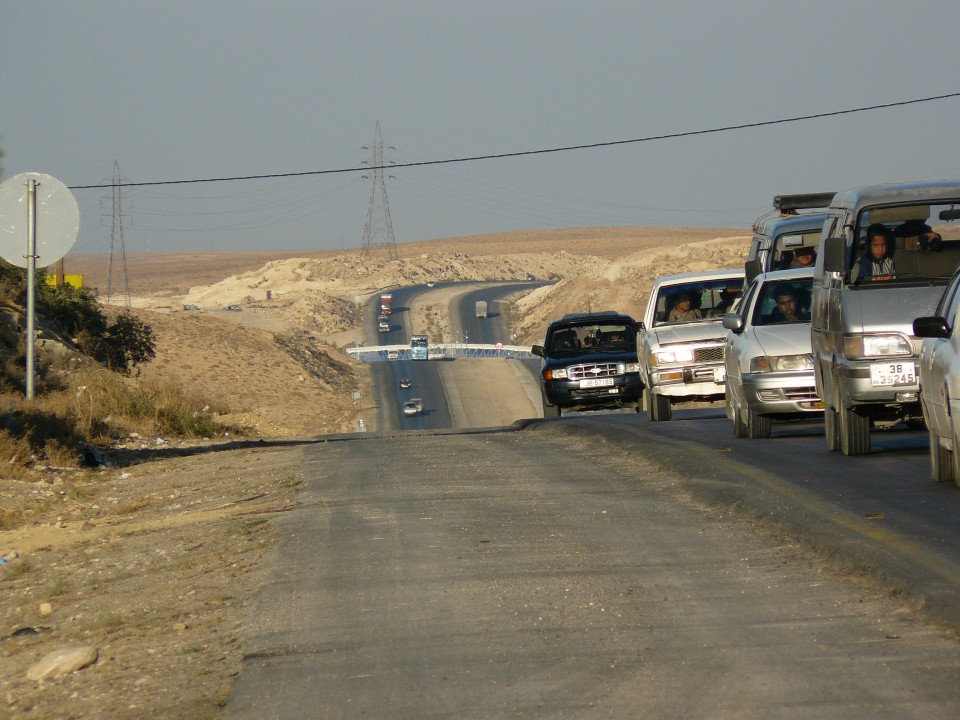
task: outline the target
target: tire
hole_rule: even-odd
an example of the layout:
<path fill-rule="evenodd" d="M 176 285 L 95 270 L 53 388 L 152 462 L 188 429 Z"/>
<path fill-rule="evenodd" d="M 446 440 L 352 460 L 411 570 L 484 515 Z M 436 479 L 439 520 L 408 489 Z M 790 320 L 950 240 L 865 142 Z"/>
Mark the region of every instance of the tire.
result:
<path fill-rule="evenodd" d="M 932 481 L 941 482 L 954 483 L 957 479 L 955 476 L 955 465 L 953 457 L 954 452 L 949 451 L 942 447 L 940 442 L 941 436 L 932 429 L 929 432 L 929 441 L 931 472 Z"/>
<path fill-rule="evenodd" d="M 745 423 L 748 437 L 752 439 L 766 439 L 771 436 L 772 422 L 769 417 L 745 410 Z"/>
<path fill-rule="evenodd" d="M 732 412 L 733 433 L 735 438 L 744 438 L 748 437 L 747 427 L 743 420 L 742 413 L 737 408 L 733 407 Z"/>
<path fill-rule="evenodd" d="M 828 451 L 836 451 L 840 450 L 840 442 L 839 419 L 835 410 L 827 405 L 824 411 L 824 416 L 826 443 Z"/>
<path fill-rule="evenodd" d="M 543 417 L 546 419 L 553 418 L 557 418 L 561 416 L 561 407 L 549 404 L 544 392 L 542 394 Z"/>
<path fill-rule="evenodd" d="M 650 392 L 647 398 L 648 415 L 650 420 L 655 422 L 668 421 L 672 418 L 672 407 L 668 397 L 658 395 Z"/>
<path fill-rule="evenodd" d="M 860 456 L 868 454 L 870 449 L 870 417 L 857 413 L 854 409 L 842 408 L 838 409 L 841 451 L 846 456 Z"/>

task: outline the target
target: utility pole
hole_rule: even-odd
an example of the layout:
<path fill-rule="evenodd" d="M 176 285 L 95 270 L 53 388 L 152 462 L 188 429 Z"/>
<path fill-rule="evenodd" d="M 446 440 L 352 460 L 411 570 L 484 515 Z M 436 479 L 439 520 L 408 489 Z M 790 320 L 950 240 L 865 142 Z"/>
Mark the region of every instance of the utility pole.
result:
<path fill-rule="evenodd" d="M 372 151 L 372 158 L 369 163 L 373 172 L 366 222 L 363 233 L 362 244 L 362 252 L 366 257 L 374 248 L 386 247 L 389 260 L 398 260 L 396 244 L 385 187 L 383 151 L 383 145 L 379 123 L 377 120 Z"/>
<path fill-rule="evenodd" d="M 118 246 L 122 264 L 123 288 L 126 309 L 131 309 L 131 300 L 128 280 L 126 259 L 122 225 L 123 207 L 123 200 L 120 184 L 124 179 L 120 177 L 118 163 L 115 159 L 112 182 L 112 196 L 111 200 L 112 210 L 110 248 L 108 263 L 107 288 L 106 300 L 109 305 L 113 291 L 113 264 L 115 251 Z"/>

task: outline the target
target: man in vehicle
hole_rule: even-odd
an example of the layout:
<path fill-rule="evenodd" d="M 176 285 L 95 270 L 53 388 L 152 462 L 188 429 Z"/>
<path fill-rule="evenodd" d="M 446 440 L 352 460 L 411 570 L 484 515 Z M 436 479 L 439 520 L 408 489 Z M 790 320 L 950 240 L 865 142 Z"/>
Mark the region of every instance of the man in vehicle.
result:
<path fill-rule="evenodd" d="M 776 305 L 771 315 L 771 323 L 795 323 L 803 321 L 800 315 L 800 309 L 796 291 L 792 285 L 784 284 L 777 287 L 774 292 L 774 297 Z"/>
<path fill-rule="evenodd" d="M 702 314 L 700 310 L 692 307 L 693 297 L 692 293 L 688 292 L 682 292 L 677 295 L 675 304 L 668 317 L 668 322 L 682 322 L 702 319 Z"/>

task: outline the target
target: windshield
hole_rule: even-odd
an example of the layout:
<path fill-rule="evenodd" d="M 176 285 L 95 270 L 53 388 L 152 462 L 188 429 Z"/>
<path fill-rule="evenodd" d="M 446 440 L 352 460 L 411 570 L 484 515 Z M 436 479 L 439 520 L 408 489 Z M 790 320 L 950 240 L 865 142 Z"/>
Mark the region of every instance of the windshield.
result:
<path fill-rule="evenodd" d="M 930 205 L 922 204 L 867 209 L 861 213 L 855 230 L 853 246 L 847 261 L 849 282 L 858 285 L 903 281 L 947 281 L 960 263 L 960 210 L 953 204 Z"/>
<path fill-rule="evenodd" d="M 810 322 L 810 302 L 812 291 L 812 277 L 789 281 L 772 281 L 764 283 L 754 309 L 752 323 L 756 326 Z"/>
<path fill-rule="evenodd" d="M 728 279 L 705 280 L 660 287 L 657 299 L 654 321 L 654 326 L 669 324 L 715 321 L 731 310 L 742 294 L 743 278 L 726 278 Z"/>
<path fill-rule="evenodd" d="M 622 352 L 635 351 L 635 337 L 633 328 L 626 324 L 595 324 L 565 325 L 554 330 L 549 342 L 549 353 L 554 354 L 593 352 Z"/>

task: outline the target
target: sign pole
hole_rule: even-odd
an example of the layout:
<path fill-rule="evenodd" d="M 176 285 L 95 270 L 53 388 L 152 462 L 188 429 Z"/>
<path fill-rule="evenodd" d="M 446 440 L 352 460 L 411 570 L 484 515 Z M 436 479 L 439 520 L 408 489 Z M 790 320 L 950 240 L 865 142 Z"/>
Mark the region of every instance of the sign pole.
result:
<path fill-rule="evenodd" d="M 26 370 L 26 396 L 28 400 L 34 398 L 35 301 L 36 241 L 36 194 L 37 182 L 34 178 L 30 178 L 27 183 L 27 209 L 28 213 L 27 230 L 27 289 Z"/>

